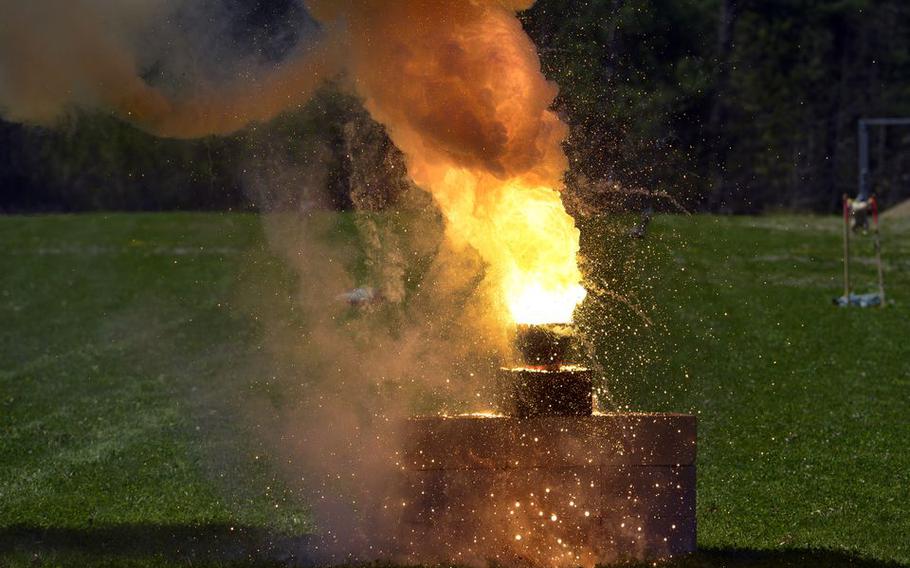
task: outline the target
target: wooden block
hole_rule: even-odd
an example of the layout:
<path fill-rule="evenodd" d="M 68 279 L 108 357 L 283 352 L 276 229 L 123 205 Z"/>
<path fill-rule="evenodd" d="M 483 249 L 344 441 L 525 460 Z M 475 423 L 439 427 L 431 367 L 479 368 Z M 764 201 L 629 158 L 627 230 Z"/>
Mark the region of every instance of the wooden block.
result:
<path fill-rule="evenodd" d="M 414 419 L 406 424 L 407 440 L 400 541 L 410 561 L 420 563 L 533 563 L 557 565 L 590 565 L 627 559 L 640 561 L 664 558 L 696 550 L 695 502 L 695 420 L 692 416 L 660 414 L 617 414 L 586 417 L 546 417 L 527 419 L 468 417 Z"/>

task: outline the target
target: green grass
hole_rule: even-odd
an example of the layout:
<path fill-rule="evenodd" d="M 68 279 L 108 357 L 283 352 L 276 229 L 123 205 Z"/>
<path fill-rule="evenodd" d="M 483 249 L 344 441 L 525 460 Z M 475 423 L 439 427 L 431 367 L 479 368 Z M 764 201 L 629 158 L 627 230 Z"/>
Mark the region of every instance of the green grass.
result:
<path fill-rule="evenodd" d="M 236 565 L 281 563 L 292 539 L 312 529 L 305 502 L 280 482 L 272 458 L 235 411 L 237 398 L 268 389 L 263 332 L 247 299 L 263 297 L 286 303 L 293 289 L 287 270 L 267 252 L 258 219 L 252 215 L 162 214 L 23 217 L 0 217 L 0 565 Z M 910 564 L 910 304 L 910 224 L 893 223 L 885 237 L 888 287 L 894 303 L 885 309 L 836 309 L 829 300 L 840 293 L 838 219 L 778 216 L 759 218 L 663 217 L 655 220 L 653 236 L 641 243 L 622 238 L 623 219 L 585 223 L 583 244 L 595 277 L 629 302 L 612 299 L 593 304 L 581 318 L 587 327 L 608 330 L 594 345 L 614 404 L 639 409 L 692 411 L 699 415 L 699 555 L 676 563 L 685 566 L 809 566 Z M 874 273 L 869 265 L 858 265 L 856 278 L 872 286 Z"/>
<path fill-rule="evenodd" d="M 841 293 L 838 220 L 791 217 L 762 218 L 676 218 L 668 225 L 684 241 L 664 266 L 656 294 L 667 308 L 668 335 L 661 351 L 669 369 L 684 369 L 687 387 L 674 398 L 699 414 L 699 545 L 710 548 L 781 549 L 832 549 L 883 560 L 910 562 L 910 419 L 910 360 L 907 356 L 910 325 L 907 293 L 910 244 L 907 224 L 892 226 L 886 237 L 889 288 L 895 303 L 884 309 L 836 309 L 828 301 Z M 868 265 L 856 268 L 855 282 L 865 290 L 874 288 L 874 270 Z M 860 253 L 871 250 L 868 242 L 860 244 Z"/>

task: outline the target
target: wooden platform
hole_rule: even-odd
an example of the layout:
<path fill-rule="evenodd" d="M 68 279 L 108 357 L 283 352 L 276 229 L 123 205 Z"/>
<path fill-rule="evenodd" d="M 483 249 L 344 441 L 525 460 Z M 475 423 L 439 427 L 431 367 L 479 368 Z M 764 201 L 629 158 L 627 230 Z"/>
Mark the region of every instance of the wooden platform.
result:
<path fill-rule="evenodd" d="M 504 417 L 468 416 L 414 418 L 405 425 L 402 481 L 404 485 L 399 540 L 409 561 L 424 563 L 448 562 L 526 564 L 553 566 L 593 565 L 626 559 L 655 560 L 696 550 L 695 496 L 696 419 L 688 414 L 599 414 L 585 417 L 541 417 L 522 420 Z"/>

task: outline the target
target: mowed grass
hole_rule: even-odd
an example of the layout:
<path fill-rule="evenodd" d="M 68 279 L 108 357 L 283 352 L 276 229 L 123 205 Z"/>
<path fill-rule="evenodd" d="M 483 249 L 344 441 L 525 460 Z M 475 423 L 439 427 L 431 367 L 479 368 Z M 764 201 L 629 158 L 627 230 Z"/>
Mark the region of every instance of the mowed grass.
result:
<path fill-rule="evenodd" d="M 0 217 L 0 565 L 279 565 L 312 527 L 305 502 L 281 483 L 274 463 L 235 411 L 237 399 L 255 391 L 265 369 L 262 330 L 246 299 L 265 296 L 287 303 L 293 289 L 292 277 L 267 250 L 258 218 L 252 215 L 160 214 Z M 699 555 L 673 563 L 684 566 L 910 565 L 910 224 L 897 220 L 885 234 L 888 287 L 893 303 L 883 309 L 837 309 L 830 300 L 841 292 L 839 219 L 779 216 L 755 218 L 658 217 L 646 242 L 624 240 L 621 230 L 604 231 L 598 225 L 622 225 L 622 220 L 586 222 L 583 247 L 590 256 L 622 257 L 623 270 L 606 261 L 592 264 L 628 301 L 608 301 L 587 316 L 629 320 L 630 337 L 597 342 L 598 354 L 617 377 L 609 384 L 617 404 L 637 409 L 690 411 L 699 415 Z M 858 288 L 873 288 L 875 270 L 867 263 L 856 263 Z M 637 361 L 627 366 L 618 345 Z M 640 306 L 649 325 L 631 307 Z"/>

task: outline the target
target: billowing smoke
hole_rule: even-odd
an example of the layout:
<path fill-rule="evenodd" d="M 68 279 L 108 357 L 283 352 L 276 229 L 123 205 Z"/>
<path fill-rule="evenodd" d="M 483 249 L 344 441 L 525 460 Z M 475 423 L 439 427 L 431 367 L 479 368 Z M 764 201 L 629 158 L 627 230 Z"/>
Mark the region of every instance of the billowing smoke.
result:
<path fill-rule="evenodd" d="M 335 72 L 330 42 L 301 41 L 277 66 L 232 49 L 229 41 L 205 44 L 203 39 L 220 32 L 230 19 L 223 6 L 210 1 L 170 0 L 127 0 L 112 2 L 104 0 L 1 0 L 0 9 L 0 115 L 10 121 L 51 126 L 74 110 L 96 110 L 113 114 L 159 136 L 185 138 L 234 132 L 254 122 L 266 121 L 286 110 L 305 103 L 319 84 Z M 228 67 L 235 73 L 230 79 L 216 76 L 217 69 Z"/>
<path fill-rule="evenodd" d="M 531 182 L 559 186 L 567 163 L 559 144 L 568 130 L 549 109 L 558 89 L 541 74 L 536 50 L 510 8 L 520 8 L 498 0 L 466 1 L 421 0 L 389 3 L 365 0 L 341 3 L 328 0 L 310 0 L 309 5 L 318 20 L 344 25 L 344 41 L 350 48 L 348 62 L 355 86 L 374 118 L 389 127 L 397 145 L 415 160 L 422 155 L 427 163 L 447 162 L 450 166 L 483 171 L 500 178 L 525 177 Z M 421 181 L 428 173 L 414 170 L 411 175 Z"/>
<path fill-rule="evenodd" d="M 343 69 L 375 120 L 383 124 L 407 159 L 408 172 L 417 185 L 432 192 L 447 221 L 451 241 L 475 248 L 487 262 L 490 280 L 499 287 L 504 321 L 539 323 L 570 320 L 575 306 L 584 296 L 577 267 L 578 234 L 559 197 L 567 162 L 560 145 L 568 129 L 549 108 L 558 90 L 542 76 L 535 48 L 513 13 L 529 3 L 494 0 L 412 0 L 399 2 L 311 0 L 306 4 L 323 29 L 297 44 L 278 62 L 241 61 L 233 78 L 218 80 L 199 73 L 169 46 L 193 43 L 186 38 L 201 35 L 193 25 L 168 26 L 168 22 L 203 21 L 210 25 L 224 17 L 206 1 L 196 5 L 185 0 L 134 0 L 113 3 L 100 0 L 37 0 L 30 2 L 6 1 L 0 29 L 0 112 L 10 120 L 48 124 L 74 108 L 105 109 L 159 136 L 190 137 L 233 132 L 253 122 L 265 121 L 306 101 L 320 83 Z"/>
<path fill-rule="evenodd" d="M 245 300 L 266 329 L 266 343 L 280 370 L 267 372 L 276 390 L 294 399 L 277 405 L 266 399 L 246 408 L 270 454 L 280 456 L 285 479 L 305 496 L 313 511 L 321 539 L 304 553 L 311 561 L 336 562 L 396 557 L 403 484 L 399 474 L 402 418 L 417 413 L 456 412 L 489 408 L 489 385 L 480 371 L 500 364 L 498 321 L 490 317 L 488 296 L 481 281 L 484 266 L 477 254 L 455 249 L 443 239 L 443 221 L 427 194 L 408 181 L 399 153 L 374 133 L 383 129 L 357 115 L 344 124 L 344 149 L 350 153 L 350 190 L 355 211 L 347 217 L 323 211 L 326 172 L 317 164 L 297 167 L 281 162 L 252 167 L 251 186 L 263 188 L 258 203 L 266 211 L 265 228 L 271 246 L 300 277 L 293 298 L 293 315 L 264 306 L 271 293 Z M 401 184 L 394 214 L 384 210 L 378 183 Z M 346 298 L 342 291 L 371 291 L 361 300 Z M 296 212 L 287 212 L 287 201 L 299 203 Z M 376 180 L 374 171 L 384 171 L 388 179 Z M 304 320 L 299 328 L 290 322 Z"/>

